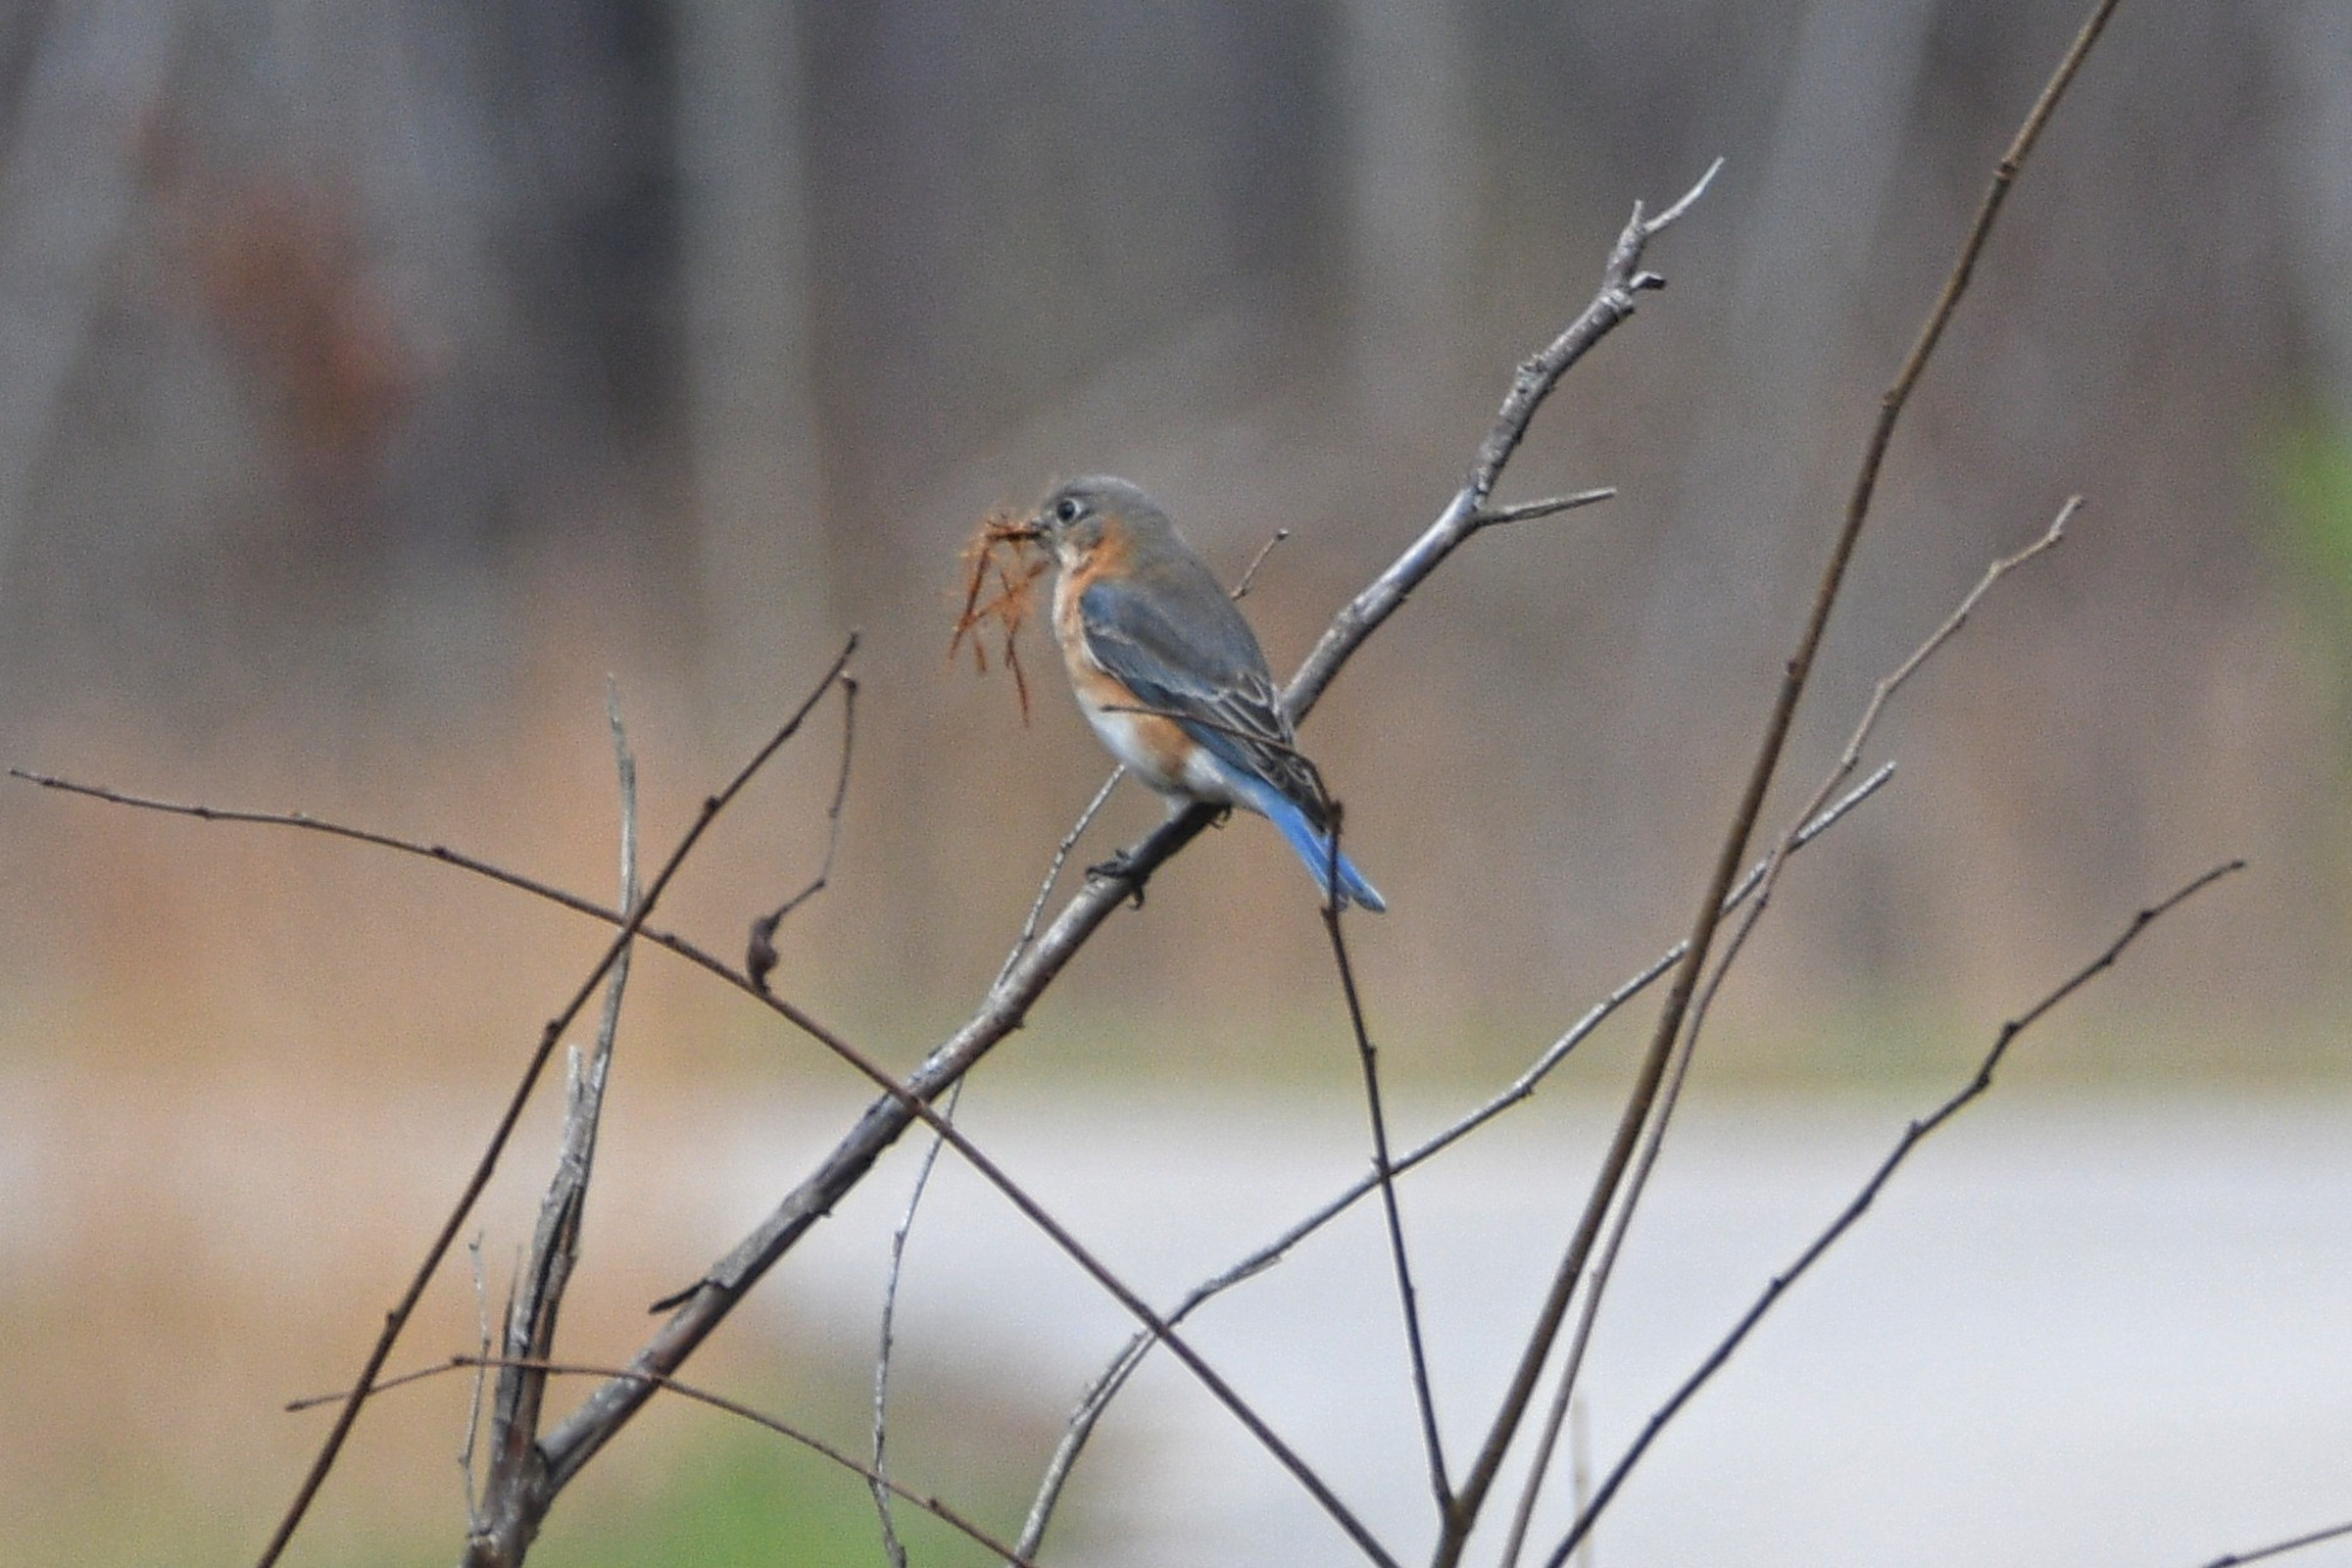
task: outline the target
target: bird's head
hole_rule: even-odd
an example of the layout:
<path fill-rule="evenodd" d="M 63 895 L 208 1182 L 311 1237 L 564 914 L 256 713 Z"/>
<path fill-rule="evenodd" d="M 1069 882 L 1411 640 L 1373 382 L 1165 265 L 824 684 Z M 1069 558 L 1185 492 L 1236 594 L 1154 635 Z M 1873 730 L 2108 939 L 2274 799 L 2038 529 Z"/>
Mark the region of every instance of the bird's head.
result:
<path fill-rule="evenodd" d="M 1109 538 L 1167 525 L 1163 514 L 1137 485 L 1114 477 L 1093 476 L 1064 483 L 1049 494 L 1029 522 L 1035 537 L 1047 545 L 1063 571 L 1074 569 L 1091 557 Z"/>

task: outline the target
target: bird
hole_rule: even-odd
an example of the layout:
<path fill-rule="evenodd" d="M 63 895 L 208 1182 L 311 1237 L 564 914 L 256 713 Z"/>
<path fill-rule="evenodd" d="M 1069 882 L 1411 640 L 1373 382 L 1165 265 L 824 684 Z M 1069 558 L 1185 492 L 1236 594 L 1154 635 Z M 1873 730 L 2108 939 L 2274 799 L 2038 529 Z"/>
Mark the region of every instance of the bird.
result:
<path fill-rule="evenodd" d="M 1060 484 L 1045 499 L 1027 525 L 1056 564 L 1052 624 L 1079 708 L 1107 751 L 1168 802 L 1173 816 L 1197 802 L 1246 809 L 1271 820 L 1338 909 L 1351 904 L 1379 913 L 1387 903 L 1344 853 L 1333 858 L 1333 810 L 1315 768 L 1299 751 L 1258 640 L 1240 609 L 1160 508 L 1135 483 L 1097 475 Z M 1123 858 L 1097 868 L 1109 876 L 1126 873 Z"/>

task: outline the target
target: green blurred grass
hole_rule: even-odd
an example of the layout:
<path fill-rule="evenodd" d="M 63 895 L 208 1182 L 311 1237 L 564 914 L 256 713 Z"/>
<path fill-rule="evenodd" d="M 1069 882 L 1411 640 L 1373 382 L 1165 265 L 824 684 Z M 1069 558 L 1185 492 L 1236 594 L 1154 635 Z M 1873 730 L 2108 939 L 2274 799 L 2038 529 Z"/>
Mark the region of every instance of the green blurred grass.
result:
<path fill-rule="evenodd" d="M 2300 592 L 2317 601 L 2321 619 L 2339 651 L 2352 639 L 2352 435 L 2320 421 L 2304 420 L 2278 437 L 2270 463 L 2280 507 L 2277 548 Z"/>
<path fill-rule="evenodd" d="M 657 1459 L 659 1478 L 589 1475 L 558 1502 L 528 1559 L 543 1568 L 638 1568 L 655 1562 L 681 1568 L 868 1568 L 885 1562 L 876 1512 L 861 1481 L 788 1441 L 728 1423 L 730 1430 L 696 1436 Z M 249 1563 L 266 1538 L 284 1488 L 260 1486 L 231 1510 L 154 1472 L 102 1490 L 114 1498 L 107 1504 L 20 1513 L 0 1535 L 8 1560 L 113 1568 Z M 366 1475 L 339 1475 L 296 1539 L 289 1563 L 382 1568 L 444 1568 L 462 1553 L 464 1528 L 453 1471 L 444 1505 L 429 1509 L 386 1509 L 372 1496 L 352 1507 L 352 1492 L 370 1490 Z M 1008 1541 L 1028 1500 L 1001 1476 L 969 1479 L 929 1473 L 913 1479 L 914 1490 L 941 1497 L 966 1517 Z M 1001 1560 L 913 1505 L 901 1502 L 893 1515 L 911 1559 L 927 1568 L 973 1568 Z"/>
<path fill-rule="evenodd" d="M 560 1504 L 529 1559 L 544 1568 L 636 1568 L 651 1562 L 706 1568 L 867 1568 L 885 1561 L 874 1504 L 859 1479 L 776 1438 L 745 1432 L 700 1441 L 688 1454 L 668 1463 L 672 1484 L 629 1507 L 613 1510 Z M 998 1560 L 973 1542 L 909 1503 L 894 1509 L 897 1530 L 912 1560 L 931 1568 L 988 1564 Z M 932 1489 L 967 1517 L 1001 1526 L 1017 1505 L 1012 1498 L 974 1498 L 956 1486 Z"/>

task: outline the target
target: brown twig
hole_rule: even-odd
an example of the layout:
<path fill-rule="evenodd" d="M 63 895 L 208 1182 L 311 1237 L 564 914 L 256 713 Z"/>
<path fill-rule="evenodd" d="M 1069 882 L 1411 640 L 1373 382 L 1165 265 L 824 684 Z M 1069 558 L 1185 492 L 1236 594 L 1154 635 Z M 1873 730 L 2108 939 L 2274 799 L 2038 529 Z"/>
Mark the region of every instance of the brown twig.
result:
<path fill-rule="evenodd" d="M 1420 1421 L 1431 1487 L 1441 1517 L 1450 1508 L 1452 1495 L 1436 1411 L 1417 1300 L 1402 1227 L 1377 1068 L 1377 1052 L 1371 1040 L 1342 922 L 1345 902 L 1338 894 L 1343 811 L 1337 802 L 1325 801 L 1330 826 L 1325 851 L 1325 898 L 1321 912 L 1339 975 L 1363 1076 L 1373 1147 L 1374 1176 L 1379 1188 L 1407 1346 L 1409 1369 Z"/>
<path fill-rule="evenodd" d="M 1653 218 L 1638 204 L 1604 264 L 1601 286 L 1592 302 L 1554 340 L 1519 367 L 1496 416 L 1483 439 L 1461 488 L 1442 514 L 1389 568 L 1337 615 L 1285 691 L 1286 707 L 1295 723 L 1304 715 L 1354 651 L 1456 547 L 1494 519 L 1486 508 L 1492 492 L 1537 413 L 1563 376 L 1609 333 L 1634 316 L 1640 294 L 1664 287 L 1665 278 L 1641 267 L 1648 243 L 1687 214 L 1704 194 L 1724 163 L 1718 158 L 1684 196 Z"/>
<path fill-rule="evenodd" d="M 941 1126 L 927 1104 L 1023 1020 L 1030 1005 L 1127 895 L 1121 884 L 1097 881 L 1080 890 L 1042 936 L 1008 969 L 962 1027 L 936 1048 L 904 1082 L 878 1076 L 885 1092 L 809 1176 L 694 1290 L 635 1359 L 638 1371 L 665 1374 L 724 1318 L 746 1290 L 861 1179 L 877 1156 L 916 1119 Z M 1611 254 L 1595 300 L 1548 349 L 1522 367 L 1460 495 L 1393 566 L 1346 607 L 1284 692 L 1285 709 L 1295 722 L 1304 716 L 1348 658 L 1464 539 L 1510 452 L 1558 378 L 1602 337 L 1631 317 L 1635 296 L 1662 281 L 1638 270 L 1642 252 L 1704 188 L 1705 180 L 1657 220 L 1644 219 L 1639 207 Z M 542 1442 L 549 1493 L 562 1488 L 645 1400 L 645 1380 L 632 1374 L 596 1391 Z M 366 1391 L 415 1303 L 414 1297 L 399 1305 L 318 1458 L 260 1563 L 275 1562 L 340 1448 Z M 1130 853 L 1145 873 L 1205 827 L 1216 812 L 1200 808 L 1159 828 Z M 850 1046 L 783 998 L 760 997 L 778 1014 L 870 1077 L 878 1071 Z M 552 1045 L 544 1044 L 459 1209 L 469 1210 Z M 1294 1455 L 1284 1461 L 1377 1561 L 1389 1558 Z M 1214 1378 L 1141 1303 L 1098 1274 L 1099 1279 L 1205 1382 Z M 758 997 L 750 979 L 679 938 L 661 943 Z M 485 866 L 470 867 L 602 917 L 610 912 Z M 1016 1194 L 1006 1179 L 951 1130 L 945 1136 L 991 1180 Z M 639 934 L 656 899 L 651 894 L 615 936 L 616 946 Z M 1076 1244 L 1016 1198 L 1015 1202 L 1068 1250 Z M 1279 1456 L 1288 1452 L 1259 1423 L 1251 1428 Z M 449 1239 L 443 1238 L 413 1290 L 417 1294 Z M 379 838 L 385 847 L 416 852 L 416 846 Z M 1219 1381 L 1211 1389 L 1239 1405 Z M 714 801 L 692 832 L 705 828 Z M 601 964 L 580 1001 L 604 972 Z"/>
<path fill-rule="evenodd" d="M 1203 805 L 1171 819 L 1122 854 L 1133 880 L 1092 879 L 1074 895 L 1044 933 L 1018 949 L 972 1015 L 868 1110 L 824 1158 L 693 1291 L 673 1299 L 678 1309 L 639 1353 L 638 1365 L 675 1365 L 731 1311 L 735 1300 L 862 1179 L 876 1158 L 916 1119 L 939 1126 L 926 1102 L 956 1081 L 1026 1018 L 1028 1009 L 1096 931 L 1156 866 L 1204 829 L 1218 812 Z M 1283 709 L 1295 724 L 1303 718 L 1352 653 L 1478 527 L 1474 520 L 1534 415 L 1568 368 L 1632 315 L 1638 294 L 1663 282 L 1639 267 L 1649 241 L 1689 210 L 1712 178 L 1714 170 L 1655 220 L 1637 207 L 1604 266 L 1601 287 L 1591 304 L 1546 349 L 1523 366 L 1484 441 L 1467 482 L 1446 509 L 1382 575 L 1344 607 L 1283 693 Z M 644 1397 L 634 1386 L 616 1382 L 597 1391 L 546 1440 L 552 1483 L 559 1486 L 608 1441 Z M 836 1053 L 848 1049 L 789 1003 L 773 999 L 771 1006 Z"/>
<path fill-rule="evenodd" d="M 1230 597 L 1237 603 L 1247 596 L 1259 570 L 1277 548 L 1293 535 L 1288 527 L 1278 527 L 1259 551 L 1230 593 Z"/>
<path fill-rule="evenodd" d="M 1997 559 L 1953 610 L 1895 669 L 1877 684 L 1843 749 L 1815 793 L 1766 858 L 1756 891 L 1694 1002 L 1620 1200 L 1609 1218 L 1609 1232 L 1595 1256 L 1557 1382 L 1499 1561 L 1506 1568 L 1517 1562 L 1576 1385 L 1608 1282 L 1656 1161 L 1715 996 L 1767 908 L 1799 833 L 1858 766 L 1861 756 L 1892 697 L 1963 627 L 1979 604 L 2006 574 L 2058 545 L 2082 501 L 2070 497 L 2039 538 L 2009 556 Z"/>
<path fill-rule="evenodd" d="M 49 790 L 123 807 L 216 823 L 290 827 L 426 858 L 479 875 L 611 924 L 621 917 L 593 900 L 571 893 L 463 851 L 322 818 L 310 813 L 223 808 L 163 800 L 11 765 L 7 776 Z M 662 933 L 651 928 L 639 932 L 644 940 L 671 946 Z"/>
<path fill-rule="evenodd" d="M 389 1312 L 344 1405 L 256 1565 L 269 1568 L 279 1559 L 342 1449 L 372 1381 L 379 1372 L 430 1280 L 494 1172 L 531 1093 L 561 1038 L 628 948 L 668 883 L 715 818 L 767 760 L 792 737 L 816 702 L 846 666 L 858 641 L 854 634 L 811 694 L 718 794 L 709 798 L 649 887 L 643 901 L 625 916 L 601 958 L 559 1012 L 546 1025 L 517 1085 L 473 1170 L 406 1290 Z"/>
<path fill-rule="evenodd" d="M 906 1248 L 913 1225 L 945 1142 L 934 1136 L 925 1147 L 906 1207 L 893 1230 L 880 1317 L 873 1388 L 870 1452 L 873 1481 L 871 1489 L 877 1512 L 884 1549 L 894 1568 L 907 1568 L 907 1553 L 897 1534 L 889 1500 L 891 1494 L 884 1480 L 886 1471 L 890 1377 L 894 1359 L 897 1306 Z M 954 1118 L 966 1081 L 960 1079 L 946 1098 L 941 1115 Z"/>
<path fill-rule="evenodd" d="M 1735 1352 L 1771 1308 L 1867 1211 L 1897 1169 L 1925 1139 L 1988 1090 L 1998 1067 L 2017 1038 L 2107 968 L 2153 923 L 2212 884 L 2243 868 L 2245 861 L 2233 859 L 2205 871 L 2155 905 L 2141 909 L 2110 946 L 2017 1017 L 2004 1024 L 1971 1081 L 1924 1119 L 1914 1121 L 1857 1195 L 1788 1269 L 1776 1275 L 1745 1314 L 1656 1412 L 1606 1478 L 1562 1543 L 1546 1560 L 1546 1568 L 1561 1568 L 1660 1432 Z"/>
<path fill-rule="evenodd" d="M 1029 1555 L 995 1539 L 943 1501 L 887 1479 L 829 1443 L 745 1403 L 660 1373 L 542 1358 L 458 1354 L 441 1363 L 380 1380 L 366 1391 L 370 1396 L 466 1368 L 503 1370 L 522 1369 L 548 1376 L 575 1376 L 629 1380 L 721 1411 L 784 1437 L 935 1517 L 1017 1568 L 1036 1568 Z M 350 1396 L 339 1393 L 295 1401 L 286 1407 L 293 1411 Z"/>
<path fill-rule="evenodd" d="M 843 726 L 840 760 L 834 792 L 827 809 L 827 841 L 820 866 L 810 882 L 770 912 L 756 919 L 752 924 L 745 968 L 755 987 L 765 994 L 768 979 L 780 957 L 774 946 L 774 935 L 784 919 L 828 886 L 840 844 L 842 815 L 848 794 L 854 751 L 856 705 L 858 687 L 855 678 L 845 674 L 839 683 L 843 694 Z"/>
<path fill-rule="evenodd" d="M 1456 1564 L 1529 1404 L 1607 1212 L 1647 1120 L 1717 929 L 1726 893 L 1740 868 L 1855 549 L 1868 517 L 1880 470 L 1895 426 L 1962 297 L 2012 182 L 2118 1 L 2100 0 L 2033 108 L 1998 167 L 1949 276 L 1887 392 L 1868 438 L 1844 517 L 1816 590 L 1814 601 L 1768 715 L 1762 740 L 1698 904 L 1684 958 L 1678 967 L 1623 1114 L 1575 1232 L 1565 1249 L 1522 1355 L 1433 1557 L 1436 1568 Z"/>
<path fill-rule="evenodd" d="M 1394 1162 L 1396 1175 L 1412 1170 L 1534 1095 L 1541 1083 L 1600 1025 L 1674 966 L 1685 949 L 1679 943 L 1590 1008 L 1498 1094 Z M 1020 1543 L 1024 1550 L 1036 1553 L 1074 1465 L 1106 1408 L 1152 1347 L 1149 1335 L 1135 1335 L 1082 1395 L 1041 1481 Z M 1378 1175 L 1366 1175 L 1227 1269 L 1193 1288 L 1168 1314 L 1169 1322 L 1181 1324 L 1207 1301 L 1277 1264 L 1290 1250 L 1375 1190 Z M 1890 780 L 1895 768 L 1888 762 L 1809 824 L 1797 847 L 1807 846 Z M 1764 874 L 1766 863 L 1759 860 L 1731 896 L 1734 905 L 1749 896 Z"/>
<path fill-rule="evenodd" d="M 1392 1561 L 1339 1498 L 1213 1370 L 1004 1173 L 925 1103 L 955 1079 L 926 1080 L 921 1070 L 904 1084 L 806 1011 L 685 940 L 669 936 L 662 944 L 761 1003 L 876 1085 L 884 1094 L 818 1172 L 845 1194 L 909 1121 L 924 1121 L 1171 1349 L 1335 1518 L 1376 1563 Z M 726 1315 L 765 1269 L 831 1206 L 805 1208 L 789 1203 L 690 1289 L 656 1305 L 678 1310 L 636 1358 L 639 1369 L 662 1375 L 682 1361 Z M 120 805 L 216 820 L 233 819 L 308 828 L 459 865 L 623 927 L 615 942 L 638 934 L 662 878 L 645 902 L 624 920 L 588 901 L 484 863 L 478 864 L 396 838 L 307 817 L 177 806 L 28 774 L 32 781 Z M 542 1508 L 643 1403 L 642 1382 L 618 1380 L 593 1395 L 543 1441 Z M 722 795 L 707 803 L 695 833 L 800 722 L 842 666 L 838 664 L 782 733 Z M 348 1409 L 295 1504 L 305 1511 L 350 1426 Z M 529 1088 L 525 1082 L 486 1160 L 493 1165 Z M 292 1515 L 259 1568 L 268 1568 L 299 1518 Z M 395 1335 L 389 1329 L 368 1370 L 378 1372 Z M 487 1179 L 486 1164 L 466 1197 L 469 1205 Z M 402 1324 L 415 1305 L 414 1295 L 394 1314 Z M 545 1051 L 530 1068 L 533 1078 L 544 1065 Z M 413 1287 L 420 1295 L 426 1269 Z"/>

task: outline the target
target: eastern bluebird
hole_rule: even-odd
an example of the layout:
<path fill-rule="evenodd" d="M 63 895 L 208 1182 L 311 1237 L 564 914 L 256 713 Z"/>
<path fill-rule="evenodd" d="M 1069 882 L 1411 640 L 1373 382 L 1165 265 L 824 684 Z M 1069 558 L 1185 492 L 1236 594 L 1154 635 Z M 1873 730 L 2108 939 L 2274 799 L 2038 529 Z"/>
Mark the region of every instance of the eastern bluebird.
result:
<path fill-rule="evenodd" d="M 1312 766 L 1299 753 L 1257 638 L 1226 591 L 1178 534 L 1169 517 L 1139 487 L 1118 478 L 1091 477 L 1065 484 L 1049 496 L 1032 521 L 1059 567 L 1054 601 L 1054 626 L 1080 708 L 1107 750 L 1180 810 L 1195 801 L 1248 808 L 1272 820 L 1322 887 L 1333 872 L 1329 805 Z M 1386 902 L 1343 854 L 1336 859 L 1336 900 L 1381 912 Z"/>

